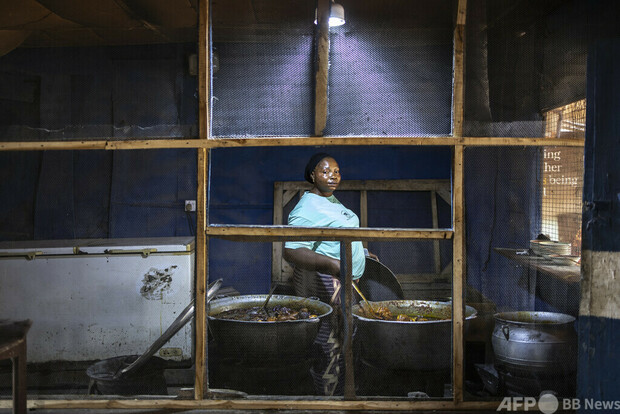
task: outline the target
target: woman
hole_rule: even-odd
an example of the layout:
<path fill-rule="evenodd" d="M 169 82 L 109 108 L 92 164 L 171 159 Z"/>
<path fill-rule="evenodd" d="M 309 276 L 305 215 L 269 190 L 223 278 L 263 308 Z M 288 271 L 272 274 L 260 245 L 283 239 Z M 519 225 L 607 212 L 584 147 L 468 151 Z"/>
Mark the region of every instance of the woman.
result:
<path fill-rule="evenodd" d="M 284 258 L 294 266 L 293 284 L 297 295 L 306 297 L 315 296 L 334 307 L 334 316 L 331 321 L 322 325 L 315 343 L 320 347 L 319 357 L 311 372 L 320 393 L 327 395 L 342 394 L 343 359 L 341 355 L 341 340 L 338 333 L 340 307 L 340 241 L 306 241 L 304 242 L 285 242 Z M 288 224 L 294 226 L 319 227 L 359 227 L 359 219 L 355 213 L 342 205 L 333 194 L 341 182 L 340 169 L 335 159 L 326 153 L 317 153 L 311 157 L 305 168 L 304 178 L 314 185 L 312 189 L 304 194 L 288 217 Z M 354 281 L 362 276 L 365 268 L 365 253 L 361 242 L 352 242 L 352 272 Z"/>
<path fill-rule="evenodd" d="M 335 159 L 326 153 L 319 153 L 312 156 L 305 168 L 305 179 L 314 185 L 312 189 L 305 193 L 288 217 L 288 224 L 295 226 L 318 227 L 359 227 L 359 219 L 355 213 L 341 204 L 333 194 L 340 183 L 341 177 L 339 166 Z M 336 241 L 330 241 L 316 242 L 308 241 L 306 242 L 289 242 L 285 243 L 284 258 L 299 268 L 338 277 L 340 273 L 340 243 Z M 364 272 L 365 262 L 364 250 L 361 242 L 352 242 L 353 280 L 362 276 Z"/>

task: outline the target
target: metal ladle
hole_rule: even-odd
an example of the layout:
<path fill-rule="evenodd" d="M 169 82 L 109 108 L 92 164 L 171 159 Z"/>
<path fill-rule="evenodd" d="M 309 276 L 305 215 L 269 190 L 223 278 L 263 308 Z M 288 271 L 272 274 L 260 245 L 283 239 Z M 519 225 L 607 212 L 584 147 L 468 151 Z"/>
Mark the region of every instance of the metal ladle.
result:
<path fill-rule="evenodd" d="M 355 289 L 360 296 L 366 304 L 372 314 L 376 317 L 378 317 L 378 316 L 375 311 L 371 304 L 368 301 L 357 285 L 355 281 L 352 281 L 352 284 Z"/>
<path fill-rule="evenodd" d="M 116 372 L 113 378 L 118 379 L 123 376 L 145 364 L 152 356 L 194 316 L 195 311 L 194 299 L 190 303 L 181 313 L 163 334 L 149 347 L 147 351 L 138 357 L 135 361 Z M 213 297 L 219 289 L 222 283 L 223 279 L 219 279 L 210 284 L 206 296 L 206 302 L 208 303 Z"/>
<path fill-rule="evenodd" d="M 271 288 L 267 297 L 261 308 L 264 311 L 268 318 L 269 316 L 269 312 L 267 308 L 267 305 L 273 294 L 277 286 L 278 285 L 274 283 Z"/>

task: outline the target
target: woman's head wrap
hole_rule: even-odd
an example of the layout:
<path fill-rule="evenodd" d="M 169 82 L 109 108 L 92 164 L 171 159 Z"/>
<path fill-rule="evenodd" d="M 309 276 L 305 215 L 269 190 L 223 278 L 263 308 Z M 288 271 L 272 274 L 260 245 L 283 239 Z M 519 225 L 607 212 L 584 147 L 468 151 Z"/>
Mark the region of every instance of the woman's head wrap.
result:
<path fill-rule="evenodd" d="M 304 177 L 308 182 L 313 183 L 311 175 L 314 170 L 320 161 L 328 157 L 333 158 L 328 153 L 320 152 L 322 153 L 317 153 L 312 156 L 308 162 L 305 168 Z"/>

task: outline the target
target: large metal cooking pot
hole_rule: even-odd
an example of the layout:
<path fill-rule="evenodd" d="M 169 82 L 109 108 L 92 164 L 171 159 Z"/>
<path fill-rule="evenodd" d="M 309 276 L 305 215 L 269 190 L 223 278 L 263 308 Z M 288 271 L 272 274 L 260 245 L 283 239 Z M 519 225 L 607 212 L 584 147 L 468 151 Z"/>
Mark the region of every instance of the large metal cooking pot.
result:
<path fill-rule="evenodd" d="M 357 330 L 355 334 L 356 341 L 359 341 L 361 355 L 363 359 L 372 364 L 386 368 L 425 371 L 445 369 L 450 367 L 452 352 L 452 319 L 412 322 L 379 320 L 364 317 L 360 304 L 353 305 L 353 314 Z M 422 314 L 437 317 L 451 317 L 452 303 L 448 302 L 417 300 L 392 300 L 393 301 L 370 302 L 374 306 L 386 306 L 394 314 L 402 313 L 411 315 Z M 472 306 L 466 306 L 465 314 L 466 318 L 465 323 L 476 317 L 477 312 Z"/>
<path fill-rule="evenodd" d="M 258 306 L 262 306 L 268 295 L 243 295 L 223 298 L 214 300 L 209 304 L 208 315 L 209 330 L 219 350 L 234 358 L 252 360 L 283 359 L 298 360 L 305 357 L 309 354 L 312 344 L 318 333 L 320 322 L 331 314 L 333 310 L 331 306 L 318 300 L 294 296 L 282 295 L 273 295 L 269 302 L 269 308 L 279 305 L 296 308 L 306 307 L 314 314 L 318 315 L 318 318 L 284 321 L 265 322 L 232 320 L 217 318 L 218 313 L 234 309 L 243 309 Z"/>
<path fill-rule="evenodd" d="M 518 375 L 545 375 L 552 376 L 571 373 L 576 370 L 577 350 L 577 335 L 574 328 L 575 317 L 561 313 L 545 312 L 517 311 L 494 314 L 495 325 L 492 337 L 492 344 L 496 360 L 496 365 L 504 366 L 508 371 Z"/>

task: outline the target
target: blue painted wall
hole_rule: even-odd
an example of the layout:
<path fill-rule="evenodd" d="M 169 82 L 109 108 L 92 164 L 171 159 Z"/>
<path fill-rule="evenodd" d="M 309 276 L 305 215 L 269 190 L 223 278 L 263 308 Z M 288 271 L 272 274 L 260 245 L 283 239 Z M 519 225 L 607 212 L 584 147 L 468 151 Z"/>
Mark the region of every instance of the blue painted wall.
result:
<path fill-rule="evenodd" d="M 450 179 L 451 152 L 448 148 L 432 147 L 413 148 L 409 147 L 333 147 L 327 148 L 305 147 L 218 149 L 212 150 L 209 221 L 213 224 L 271 224 L 273 215 L 273 181 L 303 181 L 303 171 L 308 159 L 316 152 L 326 151 L 336 158 L 342 171 L 343 180 L 352 179 Z M 244 243 L 212 239 L 210 243 L 210 278 L 223 278 L 243 293 L 267 292 L 269 288 L 271 275 L 271 243 Z M 369 197 L 369 226 L 408 227 L 432 227 L 428 194 L 399 194 L 377 193 Z M 431 263 L 426 259 L 412 264 L 412 257 L 431 258 L 430 246 L 413 243 L 370 243 L 369 249 L 377 254 L 395 271 L 431 271 L 420 267 Z M 352 193 L 336 192 L 336 196 L 359 215 L 359 199 Z M 439 203 L 440 226 L 450 227 L 450 208 L 444 203 Z"/>

